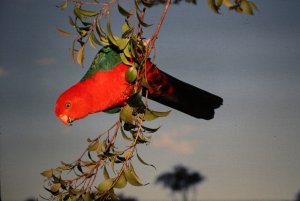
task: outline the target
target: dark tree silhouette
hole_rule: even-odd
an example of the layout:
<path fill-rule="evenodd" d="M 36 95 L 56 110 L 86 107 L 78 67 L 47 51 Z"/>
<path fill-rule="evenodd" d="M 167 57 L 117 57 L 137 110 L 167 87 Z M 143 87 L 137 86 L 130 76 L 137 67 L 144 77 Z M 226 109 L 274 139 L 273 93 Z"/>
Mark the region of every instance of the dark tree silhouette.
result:
<path fill-rule="evenodd" d="M 300 201 L 300 190 L 296 196 L 295 201 Z"/>
<path fill-rule="evenodd" d="M 204 180 L 203 176 L 197 172 L 192 172 L 190 171 L 185 167 L 181 165 L 177 165 L 179 166 L 175 166 L 173 171 L 161 174 L 156 180 L 156 183 L 162 183 L 163 186 L 170 189 L 173 192 L 181 192 L 183 197 L 183 201 L 187 201 L 188 199 L 188 192 L 190 188 L 198 184 Z"/>
<path fill-rule="evenodd" d="M 139 201 L 135 198 L 133 197 L 129 197 L 122 195 L 124 194 L 119 194 L 118 197 L 118 201 Z"/>
<path fill-rule="evenodd" d="M 38 199 L 36 198 L 29 198 L 24 201 L 38 201 Z"/>

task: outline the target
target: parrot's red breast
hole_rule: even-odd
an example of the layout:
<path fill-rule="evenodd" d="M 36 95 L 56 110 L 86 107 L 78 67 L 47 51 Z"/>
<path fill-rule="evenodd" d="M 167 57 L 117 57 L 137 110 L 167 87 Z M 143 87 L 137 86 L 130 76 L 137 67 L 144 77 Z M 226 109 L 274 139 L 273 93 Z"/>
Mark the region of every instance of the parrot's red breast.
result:
<path fill-rule="evenodd" d="M 124 105 L 126 100 L 130 93 L 129 83 L 126 82 L 125 77 L 125 73 L 128 68 L 125 64 L 121 63 L 111 70 L 107 71 L 103 70 L 96 73 L 91 77 L 83 80 L 79 82 L 70 88 L 60 95 L 56 103 L 55 112 L 57 117 L 61 119 L 65 124 L 70 124 L 72 121 L 83 118 L 89 114 L 102 111 L 118 105 Z"/>

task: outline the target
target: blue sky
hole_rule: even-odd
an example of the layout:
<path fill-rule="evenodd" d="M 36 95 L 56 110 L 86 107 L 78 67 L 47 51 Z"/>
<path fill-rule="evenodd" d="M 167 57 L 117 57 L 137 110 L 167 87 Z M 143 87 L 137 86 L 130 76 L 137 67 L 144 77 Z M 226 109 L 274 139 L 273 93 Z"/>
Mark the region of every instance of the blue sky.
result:
<path fill-rule="evenodd" d="M 153 137 L 153 144 L 139 150 L 146 160 L 156 165 L 157 171 L 134 162 L 141 177 L 144 181 L 153 183 L 145 187 L 126 187 L 125 194 L 144 200 L 168 200 L 170 195 L 167 190 L 154 184 L 155 178 L 163 172 L 171 170 L 174 165 L 183 164 L 201 173 L 207 179 L 198 187 L 197 198 L 210 200 L 277 199 L 292 200 L 300 190 L 300 133 L 298 127 L 300 123 L 300 68 L 300 27 L 299 14 L 300 2 L 296 0 L 265 0 L 255 2 L 261 10 L 254 16 L 245 16 L 232 13 L 223 10 L 220 16 L 213 14 L 206 5 L 206 1 L 199 1 L 197 6 L 188 5 L 183 3 L 179 6 L 171 6 L 156 44 L 157 52 L 156 63 L 165 71 L 185 81 L 223 97 L 224 105 L 216 111 L 215 119 L 210 121 L 198 120 L 176 111 L 172 111 L 171 117 L 156 121 L 154 125 L 162 125 L 161 130 Z M 93 115 L 75 123 L 72 127 L 65 127 L 54 115 L 54 104 L 59 94 L 80 79 L 86 70 L 71 62 L 68 50 L 72 39 L 59 36 L 55 30 L 56 25 L 68 30 L 67 14 L 54 7 L 61 1 L 13 0 L 5 0 L 1 3 L 0 14 L 1 35 L 0 42 L 0 94 L 1 110 L 0 114 L 1 164 L 1 192 L 3 200 L 20 201 L 46 193 L 42 188 L 43 180 L 39 173 L 44 170 L 58 165 L 61 160 L 74 161 L 86 147 L 86 138 L 95 136 L 108 128 L 118 117 L 101 113 Z M 149 23 L 156 23 L 163 7 L 157 7 L 149 10 L 147 18 Z M 88 66 L 97 50 L 88 49 L 86 64 Z M 120 25 L 120 18 L 116 17 L 111 20 L 115 31 Z M 153 108 L 169 110 L 165 107 L 151 102 Z M 148 36 L 152 33 L 153 29 L 149 29 Z"/>

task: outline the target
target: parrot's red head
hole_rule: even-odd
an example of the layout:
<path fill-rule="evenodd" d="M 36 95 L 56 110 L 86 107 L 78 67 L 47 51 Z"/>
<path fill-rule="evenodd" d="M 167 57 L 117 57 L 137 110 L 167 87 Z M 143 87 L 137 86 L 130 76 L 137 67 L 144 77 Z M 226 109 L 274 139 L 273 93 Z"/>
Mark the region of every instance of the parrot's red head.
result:
<path fill-rule="evenodd" d="M 74 121 L 82 118 L 88 115 L 90 110 L 90 105 L 87 100 L 88 100 L 88 96 L 85 92 L 80 85 L 82 83 L 79 83 L 70 88 L 60 95 L 56 103 L 55 110 L 56 115 L 64 124 L 69 125 Z"/>

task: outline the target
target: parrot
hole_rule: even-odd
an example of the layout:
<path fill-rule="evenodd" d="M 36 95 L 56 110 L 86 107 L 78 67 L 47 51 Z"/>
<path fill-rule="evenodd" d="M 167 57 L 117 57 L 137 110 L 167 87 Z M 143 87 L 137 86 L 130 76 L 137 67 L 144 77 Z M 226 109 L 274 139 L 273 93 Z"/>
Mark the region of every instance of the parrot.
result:
<path fill-rule="evenodd" d="M 105 46 L 97 53 L 90 67 L 80 81 L 63 92 L 58 98 L 55 105 L 55 115 L 66 125 L 72 125 L 73 122 L 94 113 L 109 111 L 114 108 L 125 106 L 127 99 L 131 96 L 132 92 L 131 87 L 133 85 L 126 80 L 126 71 L 131 67 L 124 63 L 120 57 L 118 50 L 110 46 Z M 146 62 L 146 78 L 148 86 L 148 92 L 147 97 L 152 100 L 182 112 L 193 117 L 200 119 L 209 120 L 214 117 L 214 110 L 222 105 L 223 99 L 218 96 L 208 92 L 182 81 L 160 70 L 149 58 Z"/>

